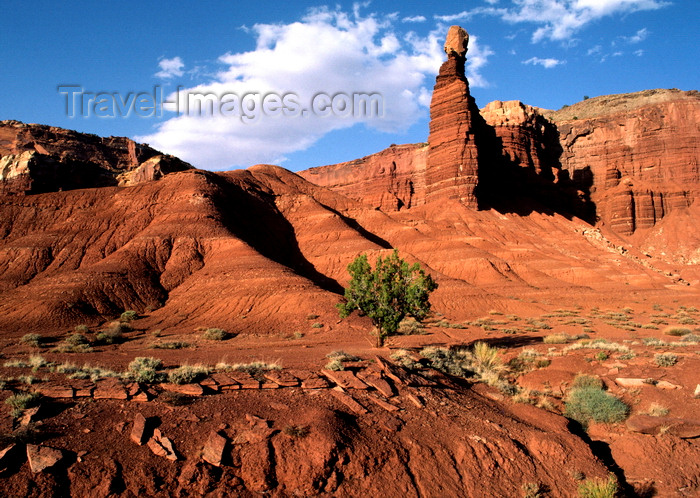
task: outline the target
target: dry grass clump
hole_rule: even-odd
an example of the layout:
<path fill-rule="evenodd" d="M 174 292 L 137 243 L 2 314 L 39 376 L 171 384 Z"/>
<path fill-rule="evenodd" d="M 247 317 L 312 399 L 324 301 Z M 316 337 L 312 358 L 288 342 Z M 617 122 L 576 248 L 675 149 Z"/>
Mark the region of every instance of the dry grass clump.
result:
<path fill-rule="evenodd" d="M 615 352 L 624 353 L 629 353 L 630 351 L 629 347 L 618 343 L 610 342 L 604 339 L 597 339 L 592 341 L 584 340 L 580 342 L 566 346 L 563 350 L 563 352 L 582 349 L 595 349 Z"/>
<path fill-rule="evenodd" d="M 202 338 L 206 340 L 218 341 L 222 341 L 227 339 L 231 337 L 231 334 L 224 330 L 219 328 L 208 328 L 203 332 Z"/>
<path fill-rule="evenodd" d="M 657 366 L 664 367 L 668 367 L 672 366 L 676 364 L 678 360 L 678 356 L 672 353 L 658 353 L 654 355 L 654 361 Z"/>
<path fill-rule="evenodd" d="M 580 498 L 614 498 L 618 496 L 619 486 L 616 477 L 612 474 L 610 474 L 607 480 L 598 479 L 590 480 L 586 480 L 579 485 L 578 492 Z"/>
<path fill-rule="evenodd" d="M 197 364 L 199 365 L 183 365 L 173 370 L 168 373 L 168 381 L 173 384 L 187 384 L 196 382 L 201 380 L 209 374 L 209 370 L 206 366 Z"/>
<path fill-rule="evenodd" d="M 38 348 L 42 346 L 44 339 L 40 334 L 33 333 L 29 333 L 24 335 L 20 339 L 20 343 L 26 345 Z"/>
<path fill-rule="evenodd" d="M 692 333 L 691 329 L 683 327 L 669 326 L 664 329 L 663 332 L 666 335 L 679 337 L 688 335 Z"/>
<path fill-rule="evenodd" d="M 664 417 L 668 415 L 669 409 L 665 406 L 655 402 L 650 404 L 649 408 L 645 414 L 656 417 Z"/>

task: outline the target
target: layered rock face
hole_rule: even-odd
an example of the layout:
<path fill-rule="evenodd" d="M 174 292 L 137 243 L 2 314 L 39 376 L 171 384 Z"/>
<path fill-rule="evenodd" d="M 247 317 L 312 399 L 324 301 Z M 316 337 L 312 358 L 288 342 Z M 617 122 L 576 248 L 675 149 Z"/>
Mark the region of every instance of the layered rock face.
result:
<path fill-rule="evenodd" d="M 567 112 L 585 111 L 583 104 L 590 106 L 603 105 L 614 111 L 583 119 L 572 119 L 573 116 L 555 116 L 562 149 L 561 166 L 572 173 L 588 168 L 592 178 L 592 198 L 596 201 L 598 217 L 621 234 L 629 235 L 640 229 L 651 228 L 672 211 L 687 208 L 695 201 L 700 191 L 700 171 L 698 164 L 700 157 L 700 96 L 695 92 L 665 91 L 647 91 L 636 94 L 608 96 L 581 103 L 578 108 Z M 647 99 L 653 99 L 654 103 L 644 105 Z"/>
<path fill-rule="evenodd" d="M 191 170 L 192 166 L 172 156 L 164 155 L 149 147 L 124 137 L 111 137 L 105 138 L 49 126 L 24 124 L 16 121 L 1 121 L 0 126 L 0 188 L 3 192 L 16 193 L 36 193 L 81 188 L 117 185 L 130 185 L 144 181 L 156 179 L 169 172 Z"/>
<path fill-rule="evenodd" d="M 474 131 L 474 120 L 478 113 L 478 108 L 469 91 L 469 85 L 464 72 L 468 39 L 468 33 L 458 26 L 452 26 L 448 32 L 445 50 L 448 55 L 448 60 L 444 62 L 437 77 L 431 102 L 430 117 L 429 151 L 425 177 L 426 187 L 426 201 L 445 197 L 458 200 L 469 207 L 477 207 L 475 189 L 478 182 L 478 151 Z"/>
<path fill-rule="evenodd" d="M 425 172 L 428 155 L 428 144 L 408 144 L 406 145 L 394 145 L 378 153 L 356 160 L 333 165 L 311 168 L 298 174 L 314 184 L 330 187 L 335 191 L 384 211 L 395 211 L 420 205 L 425 202 Z"/>

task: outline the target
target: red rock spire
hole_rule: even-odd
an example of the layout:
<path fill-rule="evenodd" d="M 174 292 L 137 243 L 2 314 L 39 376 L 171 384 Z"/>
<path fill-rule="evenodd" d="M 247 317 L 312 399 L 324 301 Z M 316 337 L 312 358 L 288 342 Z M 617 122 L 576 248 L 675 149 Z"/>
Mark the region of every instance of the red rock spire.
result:
<path fill-rule="evenodd" d="M 465 75 L 465 66 L 467 47 L 469 37 L 466 31 L 458 26 L 451 26 L 448 32 L 444 49 L 449 58 L 442 65 L 434 87 L 430 111 L 429 155 L 426 171 L 426 201 L 438 198 L 451 198 L 460 200 L 465 205 L 477 208 L 477 202 L 474 191 L 478 181 L 478 151 L 475 143 L 473 118 L 478 115 L 478 109 L 469 91 L 469 85 Z"/>

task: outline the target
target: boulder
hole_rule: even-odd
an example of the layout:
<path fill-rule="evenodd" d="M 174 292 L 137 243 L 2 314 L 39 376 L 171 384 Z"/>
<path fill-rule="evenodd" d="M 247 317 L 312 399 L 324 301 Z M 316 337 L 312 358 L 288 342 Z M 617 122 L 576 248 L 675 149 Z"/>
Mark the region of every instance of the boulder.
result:
<path fill-rule="evenodd" d="M 62 460 L 63 456 L 63 452 L 62 450 L 44 446 L 40 446 L 31 444 L 27 444 L 27 457 L 29 462 L 30 468 L 33 473 L 38 473 L 54 466 Z"/>

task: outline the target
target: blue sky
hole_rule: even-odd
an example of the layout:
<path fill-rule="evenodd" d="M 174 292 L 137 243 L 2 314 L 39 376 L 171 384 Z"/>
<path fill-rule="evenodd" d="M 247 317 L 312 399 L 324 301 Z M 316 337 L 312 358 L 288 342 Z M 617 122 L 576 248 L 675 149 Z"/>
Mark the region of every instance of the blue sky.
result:
<path fill-rule="evenodd" d="M 700 5 L 697 0 L 500 0 L 442 1 L 437 8 L 422 1 L 392 1 L 359 3 L 202 1 L 140 2 L 125 0 L 121 2 L 5 0 L 1 30 L 0 118 L 47 124 L 98 134 L 133 137 L 207 169 L 226 170 L 266 162 L 296 170 L 358 158 L 394 144 L 427 141 L 430 92 L 443 55 L 441 49 L 448 26 L 459 23 L 471 34 L 467 63 L 472 93 L 481 107 L 493 100 L 520 100 L 531 105 L 555 109 L 591 96 L 659 88 L 699 89 L 698 40 Z M 315 93 L 376 93 L 382 96 L 382 116 L 260 116 L 252 123 L 229 116 L 176 115 L 168 106 L 157 116 L 108 117 L 113 106 L 101 109 L 104 116 L 66 116 L 66 94 L 58 92 L 59 85 L 75 85 L 87 92 L 108 92 L 128 102 L 130 93 L 161 91 L 165 100 L 177 100 L 173 94 L 179 86 L 182 95 L 196 91 L 221 94 L 268 93 L 296 95 L 303 107 Z"/>

